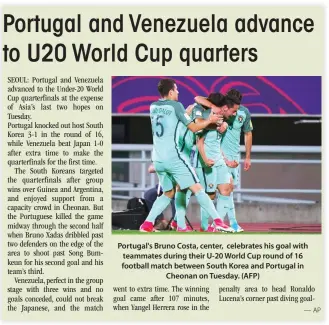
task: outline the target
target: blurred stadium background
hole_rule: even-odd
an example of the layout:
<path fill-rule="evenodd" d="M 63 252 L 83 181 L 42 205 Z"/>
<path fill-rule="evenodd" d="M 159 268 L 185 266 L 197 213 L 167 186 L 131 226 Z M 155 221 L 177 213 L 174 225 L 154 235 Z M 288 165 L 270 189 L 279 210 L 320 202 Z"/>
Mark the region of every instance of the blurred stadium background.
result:
<path fill-rule="evenodd" d="M 210 92 L 219 91 L 224 93 L 231 88 L 239 89 L 244 95 L 242 104 L 250 110 L 254 129 L 253 133 L 252 164 L 250 171 L 246 172 L 241 169 L 239 186 L 235 191 L 235 198 L 238 220 L 247 230 L 284 229 L 288 231 L 306 231 L 317 232 L 321 231 L 321 77 L 189 77 L 169 76 L 175 79 L 179 90 L 179 100 L 186 107 L 193 102 L 194 97 L 198 95 L 207 96 Z M 155 174 L 148 174 L 147 169 L 151 162 L 152 136 L 150 120 L 148 112 L 150 103 L 158 98 L 157 83 L 161 77 L 113 77 L 112 82 L 112 210 L 117 211 L 126 209 L 128 200 L 133 197 L 142 197 L 146 190 L 156 185 L 158 181 Z M 199 209 L 193 197 L 187 213 L 190 220 L 194 224 L 199 222 Z M 241 167 L 243 166 L 244 150 L 243 133 L 241 139 Z M 165 213 L 166 218 L 171 218 L 170 206 Z"/>

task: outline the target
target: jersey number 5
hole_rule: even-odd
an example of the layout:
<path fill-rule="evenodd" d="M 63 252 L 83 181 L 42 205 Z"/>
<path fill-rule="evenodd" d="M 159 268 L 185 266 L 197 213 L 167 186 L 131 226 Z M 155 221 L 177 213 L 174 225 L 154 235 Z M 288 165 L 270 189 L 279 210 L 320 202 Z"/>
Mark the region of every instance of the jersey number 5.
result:
<path fill-rule="evenodd" d="M 161 118 L 163 118 L 163 116 L 157 116 L 155 120 L 155 122 L 153 122 L 153 134 L 155 133 L 157 137 L 162 137 L 164 133 L 164 129 L 163 125 L 160 121 Z"/>

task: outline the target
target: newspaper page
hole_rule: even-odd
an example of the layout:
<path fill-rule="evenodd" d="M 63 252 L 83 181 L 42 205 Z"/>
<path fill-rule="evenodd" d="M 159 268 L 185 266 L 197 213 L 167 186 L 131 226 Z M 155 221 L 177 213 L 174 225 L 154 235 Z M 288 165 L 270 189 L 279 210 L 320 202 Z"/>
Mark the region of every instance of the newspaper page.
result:
<path fill-rule="evenodd" d="M 2 65 L 3 275 L 3 320 L 28 321 L 96 321 L 100 320 L 161 321 L 316 321 L 324 319 L 324 238 L 321 229 L 321 122 L 324 58 L 324 7 L 236 6 L 21 6 L 2 7 Z"/>

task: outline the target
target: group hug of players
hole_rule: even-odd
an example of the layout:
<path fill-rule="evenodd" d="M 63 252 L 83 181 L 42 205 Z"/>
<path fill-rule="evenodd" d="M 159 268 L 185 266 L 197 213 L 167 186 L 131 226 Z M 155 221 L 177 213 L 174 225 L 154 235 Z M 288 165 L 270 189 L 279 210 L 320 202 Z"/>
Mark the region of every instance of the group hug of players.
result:
<path fill-rule="evenodd" d="M 186 109 L 178 100 L 178 88 L 174 79 L 161 79 L 157 87 L 161 98 L 150 105 L 150 114 L 152 126 L 153 142 L 152 162 L 162 188 L 163 194 L 155 201 L 149 214 L 145 221 L 140 227 L 140 231 L 147 232 L 155 231 L 154 224 L 155 220 L 166 208 L 175 197 L 176 216 L 171 223 L 171 228 L 181 232 L 192 231 L 186 224 L 185 217 L 188 204 L 192 193 L 200 205 L 200 212 L 201 218 L 200 231 L 207 232 L 239 232 L 243 231 L 236 220 L 233 196 L 233 187 L 237 184 L 239 176 L 240 142 L 241 130 L 245 135 L 246 155 L 244 165 L 245 170 L 250 169 L 250 157 L 252 142 L 252 126 L 250 114 L 247 108 L 241 105 L 242 95 L 238 90 L 230 89 L 226 94 L 212 93 L 206 98 L 199 96 L 195 97 L 195 103 Z M 224 219 L 227 214 L 230 225 L 224 224 Z M 216 207 L 214 202 L 218 190 Z M 211 217 L 212 222 L 208 224 Z"/>

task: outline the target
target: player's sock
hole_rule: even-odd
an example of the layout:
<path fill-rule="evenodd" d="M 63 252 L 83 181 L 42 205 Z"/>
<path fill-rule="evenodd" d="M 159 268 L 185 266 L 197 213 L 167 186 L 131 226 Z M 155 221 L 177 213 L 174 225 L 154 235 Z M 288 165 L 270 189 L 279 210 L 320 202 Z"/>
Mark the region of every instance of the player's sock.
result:
<path fill-rule="evenodd" d="M 224 220 L 225 217 L 228 212 L 229 208 L 229 204 L 230 196 L 224 196 L 220 194 L 219 194 L 217 199 L 217 203 L 216 208 L 219 215 L 222 220 Z"/>
<path fill-rule="evenodd" d="M 190 199 L 192 195 L 192 191 L 191 190 L 187 190 L 186 195 L 186 208 L 188 206 Z"/>
<path fill-rule="evenodd" d="M 204 210 L 206 209 L 201 208 L 201 228 L 203 231 L 207 231 L 208 227 L 209 214 Z"/>
<path fill-rule="evenodd" d="M 214 219 L 220 219 L 220 218 L 216 210 L 212 200 L 211 200 L 207 194 L 206 194 L 204 189 L 202 189 L 195 193 L 195 196 L 198 202 L 203 209 Z"/>
<path fill-rule="evenodd" d="M 177 223 L 177 227 L 181 229 L 185 229 L 186 227 L 185 217 L 186 213 L 186 193 L 184 192 L 176 192 L 175 197 L 175 201 L 176 215 L 174 215 L 178 218 L 176 219 Z"/>
<path fill-rule="evenodd" d="M 192 195 L 192 192 L 189 190 L 187 190 L 186 195 L 186 210 L 189 203 L 189 201 Z M 178 222 L 177 221 L 177 211 L 174 218 L 174 221 Z"/>
<path fill-rule="evenodd" d="M 171 199 L 164 194 L 157 198 L 152 207 L 151 211 L 150 211 L 148 216 L 145 221 L 152 222 L 154 225 L 154 222 L 158 215 L 160 215 L 167 207 L 170 204 L 171 200 Z"/>
<path fill-rule="evenodd" d="M 237 223 L 237 221 L 235 215 L 235 208 L 233 196 L 233 191 L 230 195 L 228 203 L 229 208 L 228 211 L 228 216 L 231 227 L 232 225 Z"/>

